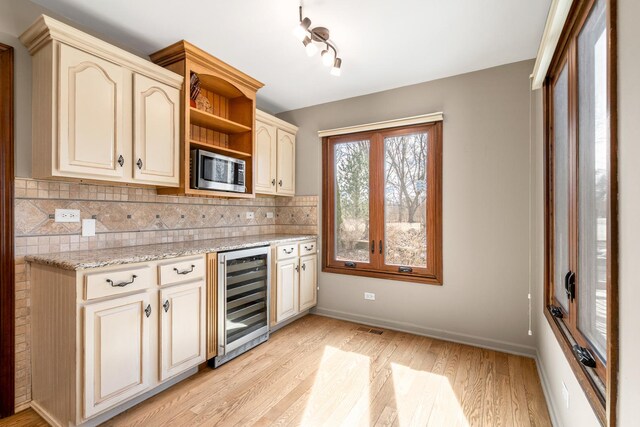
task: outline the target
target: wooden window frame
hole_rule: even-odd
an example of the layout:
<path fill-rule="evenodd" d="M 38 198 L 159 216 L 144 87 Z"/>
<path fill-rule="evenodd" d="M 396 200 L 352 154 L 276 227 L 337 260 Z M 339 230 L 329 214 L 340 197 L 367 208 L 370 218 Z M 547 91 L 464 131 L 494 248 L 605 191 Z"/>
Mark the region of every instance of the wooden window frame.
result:
<path fill-rule="evenodd" d="M 616 25 L 617 7 L 616 0 L 605 0 L 607 44 L 607 111 L 609 118 L 610 161 L 609 166 L 609 193 L 607 243 L 607 331 L 606 364 L 602 362 L 588 341 L 577 327 L 578 322 L 577 315 L 578 298 L 569 303 L 569 314 L 564 311 L 562 319 L 553 316 L 550 309 L 552 305 L 560 306 L 555 299 L 554 285 L 554 149 L 553 126 L 553 87 L 564 65 L 568 64 L 569 152 L 569 247 L 571 269 L 576 272 L 578 261 L 578 148 L 578 88 L 577 39 L 597 0 L 578 0 L 573 3 L 548 70 L 543 87 L 545 156 L 545 260 L 544 313 L 570 365 L 598 418 L 603 425 L 616 426 L 618 355 L 618 241 L 617 94 L 617 44 Z M 587 368 L 578 361 L 572 349 L 574 344 L 591 349 L 596 361 L 596 368 Z M 576 292 L 579 292 L 579 279 L 576 283 Z"/>
<path fill-rule="evenodd" d="M 442 121 L 429 123 L 382 129 L 322 138 L 323 164 L 322 257 L 322 271 L 332 273 L 396 280 L 437 285 L 443 284 L 442 250 Z M 378 241 L 384 241 L 384 152 L 383 135 L 394 135 L 420 132 L 428 132 L 426 175 L 427 175 L 427 268 L 412 267 L 411 273 L 399 272 L 399 266 L 392 266 L 384 264 L 384 249 L 380 255 Z M 345 267 L 345 261 L 337 261 L 334 254 L 335 244 L 334 228 L 335 220 L 334 216 L 335 208 L 333 146 L 339 142 L 355 141 L 364 139 L 370 139 L 370 238 L 375 244 L 375 253 L 370 259 L 370 263 L 356 263 L 356 267 Z"/>

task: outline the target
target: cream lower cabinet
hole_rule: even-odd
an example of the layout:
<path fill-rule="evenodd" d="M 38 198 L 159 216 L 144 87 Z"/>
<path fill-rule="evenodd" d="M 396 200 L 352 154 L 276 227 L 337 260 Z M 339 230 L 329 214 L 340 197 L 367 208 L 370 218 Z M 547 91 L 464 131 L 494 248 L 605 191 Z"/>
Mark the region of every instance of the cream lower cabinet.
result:
<path fill-rule="evenodd" d="M 147 389 L 150 384 L 148 372 L 150 368 L 150 345 L 149 326 L 150 320 L 147 314 L 151 309 L 147 292 L 87 305 L 84 310 L 84 415 L 88 417 L 114 406 Z"/>
<path fill-rule="evenodd" d="M 315 240 L 305 241 L 306 242 L 280 245 L 273 248 L 275 263 L 275 272 L 274 276 L 275 284 L 272 288 L 272 306 L 271 311 L 276 314 L 271 318 L 270 326 L 274 326 L 292 317 L 313 307 L 317 304 L 317 244 Z"/>
<path fill-rule="evenodd" d="M 204 361 L 206 356 L 206 320 L 205 255 L 162 261 L 74 271 L 38 264 L 31 265 L 32 301 L 32 407 L 52 425 L 71 426 L 99 422 L 122 411 L 132 399 L 152 394 L 160 385 L 172 381 Z"/>
<path fill-rule="evenodd" d="M 179 161 L 180 93 L 183 77 L 60 22 L 42 15 L 20 38 L 32 55 L 33 177 L 83 179 L 165 186 L 179 186 Z"/>
<path fill-rule="evenodd" d="M 256 123 L 255 178 L 254 182 L 256 193 L 269 195 L 288 196 L 295 196 L 295 148 L 297 127 L 256 109 Z"/>

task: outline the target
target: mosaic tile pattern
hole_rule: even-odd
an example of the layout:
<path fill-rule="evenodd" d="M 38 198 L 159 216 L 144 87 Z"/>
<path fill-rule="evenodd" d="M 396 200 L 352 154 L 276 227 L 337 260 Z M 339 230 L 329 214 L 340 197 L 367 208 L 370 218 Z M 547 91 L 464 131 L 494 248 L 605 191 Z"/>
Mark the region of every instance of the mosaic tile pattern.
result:
<path fill-rule="evenodd" d="M 31 399 L 30 344 L 31 338 L 29 264 L 24 261 L 24 256 L 59 252 L 126 247 L 144 245 L 272 234 L 318 235 L 319 212 L 317 195 L 288 198 L 274 198 L 262 197 L 248 200 L 183 197 L 157 195 L 155 189 L 27 179 L 16 178 L 15 189 L 16 295 L 16 410 L 24 409 Z M 79 223 L 55 223 L 53 217 L 56 208 L 79 209 L 83 218 L 96 218 L 96 237 L 81 237 Z M 246 220 L 246 212 L 254 212 L 255 219 Z M 267 218 L 270 212 L 274 218 Z"/>

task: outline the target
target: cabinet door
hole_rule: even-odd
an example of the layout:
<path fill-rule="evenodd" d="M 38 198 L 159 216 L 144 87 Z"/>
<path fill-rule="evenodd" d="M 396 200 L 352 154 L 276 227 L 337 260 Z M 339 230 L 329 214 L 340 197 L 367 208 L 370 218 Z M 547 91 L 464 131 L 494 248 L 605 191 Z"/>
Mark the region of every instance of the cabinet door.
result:
<path fill-rule="evenodd" d="M 61 44 L 60 50 L 58 83 L 59 95 L 57 167 L 60 175 L 76 177 L 120 179 L 124 176 L 124 168 L 132 161 L 124 151 L 123 118 L 123 96 L 124 70 L 119 66 L 68 46 Z M 121 155 L 123 165 L 118 164 Z"/>
<path fill-rule="evenodd" d="M 84 306 L 84 417 L 87 418 L 123 402 L 146 389 L 149 383 L 148 367 L 150 363 L 149 328 L 151 309 L 147 292 Z"/>
<path fill-rule="evenodd" d="M 280 195 L 295 195 L 295 135 L 278 128 L 277 133 L 277 193 Z"/>
<path fill-rule="evenodd" d="M 276 295 L 277 300 L 276 309 L 276 322 L 278 323 L 298 313 L 298 285 L 299 275 L 298 258 L 295 258 L 277 262 Z"/>
<path fill-rule="evenodd" d="M 254 183 L 256 192 L 264 194 L 276 194 L 276 162 L 277 143 L 276 138 L 276 127 L 266 124 L 256 120 L 256 145 L 255 178 Z"/>
<path fill-rule="evenodd" d="M 317 254 L 305 256 L 300 258 L 300 270 L 299 311 L 303 311 L 309 309 L 317 304 Z"/>
<path fill-rule="evenodd" d="M 132 163 L 134 180 L 142 183 L 169 186 L 179 186 L 179 118 L 180 94 L 179 90 L 141 75 L 134 74 L 134 154 Z"/>
<path fill-rule="evenodd" d="M 161 290 L 160 295 L 160 379 L 164 380 L 192 367 L 205 360 L 205 302 L 204 281 L 200 281 L 189 284 L 181 285 Z"/>

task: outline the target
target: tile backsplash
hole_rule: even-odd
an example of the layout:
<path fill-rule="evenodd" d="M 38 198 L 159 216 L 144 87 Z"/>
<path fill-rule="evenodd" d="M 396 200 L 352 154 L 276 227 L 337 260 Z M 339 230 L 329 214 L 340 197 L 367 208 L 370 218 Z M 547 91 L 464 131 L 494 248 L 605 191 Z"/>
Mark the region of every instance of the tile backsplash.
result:
<path fill-rule="evenodd" d="M 24 262 L 24 257 L 31 254 L 107 248 L 274 233 L 291 234 L 318 234 L 318 196 L 305 196 L 288 198 L 260 197 L 253 199 L 216 199 L 157 195 L 154 188 L 125 187 L 109 185 L 77 183 L 16 178 L 15 189 L 16 297 L 16 411 L 24 408 L 31 398 L 30 341 L 30 298 L 29 265 Z M 55 209 L 78 209 L 82 219 L 96 219 L 96 237 L 81 237 L 81 223 L 56 223 L 54 219 Z M 249 212 L 254 214 L 254 219 L 246 219 Z"/>

